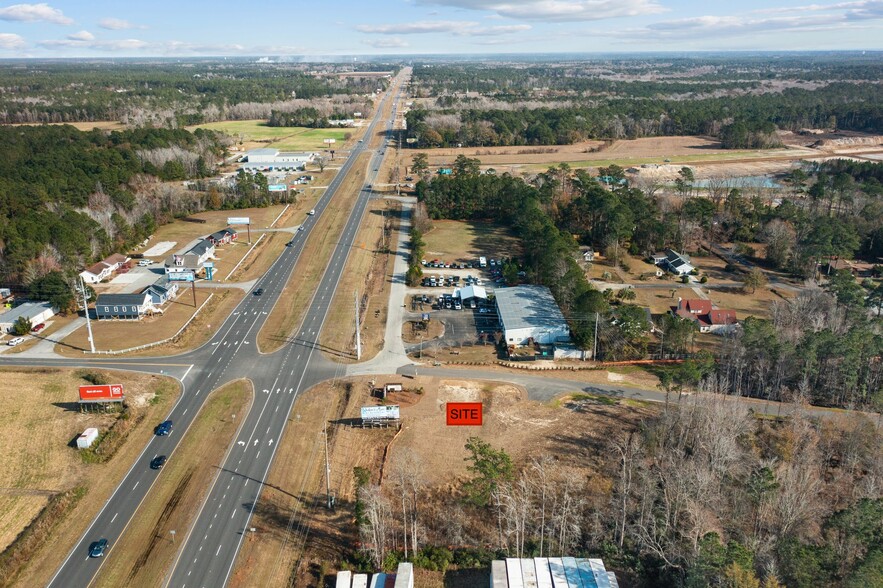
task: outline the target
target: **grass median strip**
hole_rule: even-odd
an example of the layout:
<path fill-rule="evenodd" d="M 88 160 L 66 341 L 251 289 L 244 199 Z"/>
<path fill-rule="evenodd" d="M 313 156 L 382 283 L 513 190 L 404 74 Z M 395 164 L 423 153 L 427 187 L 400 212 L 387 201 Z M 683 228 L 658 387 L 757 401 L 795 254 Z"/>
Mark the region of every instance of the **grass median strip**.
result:
<path fill-rule="evenodd" d="M 395 258 L 390 248 L 396 245 L 400 206 L 397 202 L 385 200 L 372 200 L 369 205 L 361 225 L 321 334 L 322 349 L 337 361 L 348 362 L 356 361 L 354 350 L 354 306 L 355 294 L 359 295 L 361 319 L 362 360 L 370 359 L 383 348 L 391 276 Z"/>
<path fill-rule="evenodd" d="M 337 195 L 329 203 L 317 224 L 311 232 L 310 237 L 281 295 L 258 336 L 258 343 L 262 352 L 272 352 L 282 347 L 302 320 L 306 309 L 322 276 L 350 214 L 354 203 L 365 180 L 365 168 L 370 154 L 364 152 L 356 160 L 351 171 L 338 188 Z"/>
<path fill-rule="evenodd" d="M 245 414 L 254 394 L 250 382 L 240 380 L 228 384 L 214 391 L 186 433 L 184 438 L 167 463 L 157 474 L 159 478 L 151 490 L 150 498 L 142 503 L 122 537 L 111 547 L 113 554 L 102 567 L 96 581 L 96 586 L 159 586 L 172 564 L 175 555 L 202 503 L 241 421 L 236 421 L 232 415 Z M 147 461 L 135 467 L 149 467 Z"/>

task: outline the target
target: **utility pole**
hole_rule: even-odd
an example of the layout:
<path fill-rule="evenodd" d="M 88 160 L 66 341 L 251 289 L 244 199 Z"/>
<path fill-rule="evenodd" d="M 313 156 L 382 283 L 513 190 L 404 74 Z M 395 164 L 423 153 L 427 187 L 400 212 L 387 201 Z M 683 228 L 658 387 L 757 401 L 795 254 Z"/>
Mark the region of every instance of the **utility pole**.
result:
<path fill-rule="evenodd" d="M 93 336 L 88 308 L 88 299 L 86 294 L 85 285 L 81 276 L 80 281 L 81 290 L 83 297 L 83 303 L 87 326 L 88 335 L 88 339 L 90 344 L 91 353 L 94 354 L 95 352 L 95 346 Z"/>
<path fill-rule="evenodd" d="M 598 345 L 598 335 L 599 317 L 599 313 L 596 312 L 595 330 L 594 334 L 593 355 L 593 360 L 598 361 L 597 355 Z"/>
<path fill-rule="evenodd" d="M 355 293 L 355 320 L 356 350 L 357 360 L 361 360 L 361 352 L 360 329 L 360 321 L 358 289 Z"/>
<path fill-rule="evenodd" d="M 332 499 L 330 491 L 330 466 L 328 458 L 328 450 L 327 427 L 327 420 L 323 424 L 324 436 L 325 464 L 326 482 L 327 508 L 332 509 Z"/>

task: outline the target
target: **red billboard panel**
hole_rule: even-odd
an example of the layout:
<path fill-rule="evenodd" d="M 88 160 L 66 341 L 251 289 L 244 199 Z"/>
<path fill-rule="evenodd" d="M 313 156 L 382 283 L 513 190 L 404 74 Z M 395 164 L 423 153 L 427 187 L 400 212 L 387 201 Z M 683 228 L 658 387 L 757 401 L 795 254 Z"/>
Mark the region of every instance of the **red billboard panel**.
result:
<path fill-rule="evenodd" d="M 482 403 L 478 402 L 449 402 L 446 406 L 446 422 L 448 426 L 478 426 L 482 425 Z"/>
<path fill-rule="evenodd" d="M 122 385 L 88 385 L 79 387 L 79 395 L 81 401 L 109 401 L 122 400 L 124 396 Z"/>

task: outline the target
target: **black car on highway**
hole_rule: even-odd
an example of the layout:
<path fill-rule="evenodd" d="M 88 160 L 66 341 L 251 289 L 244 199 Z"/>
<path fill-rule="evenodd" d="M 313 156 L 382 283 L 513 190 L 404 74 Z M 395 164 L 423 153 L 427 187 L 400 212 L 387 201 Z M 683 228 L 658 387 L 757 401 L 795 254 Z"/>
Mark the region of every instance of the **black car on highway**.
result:
<path fill-rule="evenodd" d="M 155 431 L 156 435 L 161 436 L 166 436 L 171 433 L 173 424 L 171 420 L 166 420 L 161 423 L 157 427 Z"/>
<path fill-rule="evenodd" d="M 151 469 L 160 470 L 165 464 L 168 458 L 164 455 L 159 455 L 152 460 L 150 464 Z"/>
<path fill-rule="evenodd" d="M 259 296 L 263 294 L 264 293 L 264 289 L 263 288 L 259 288 L 255 290 L 254 293 L 255 296 Z"/>
<path fill-rule="evenodd" d="M 108 544 L 108 539 L 103 538 L 91 544 L 89 554 L 90 557 L 95 558 L 103 556 L 107 548 Z"/>

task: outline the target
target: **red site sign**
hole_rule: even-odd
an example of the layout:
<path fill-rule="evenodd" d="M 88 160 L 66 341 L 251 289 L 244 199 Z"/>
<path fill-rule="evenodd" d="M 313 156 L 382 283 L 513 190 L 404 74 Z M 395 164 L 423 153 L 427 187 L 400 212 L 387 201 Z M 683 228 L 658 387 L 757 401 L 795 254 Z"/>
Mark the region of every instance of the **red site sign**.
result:
<path fill-rule="evenodd" d="M 446 422 L 448 426 L 478 426 L 482 425 L 482 403 L 478 402 L 452 402 L 446 404 Z"/>

